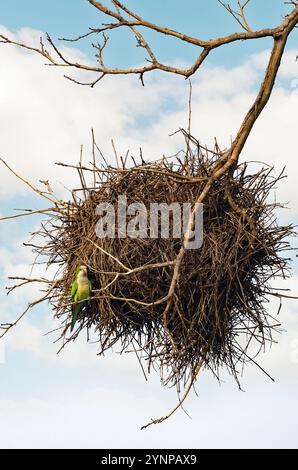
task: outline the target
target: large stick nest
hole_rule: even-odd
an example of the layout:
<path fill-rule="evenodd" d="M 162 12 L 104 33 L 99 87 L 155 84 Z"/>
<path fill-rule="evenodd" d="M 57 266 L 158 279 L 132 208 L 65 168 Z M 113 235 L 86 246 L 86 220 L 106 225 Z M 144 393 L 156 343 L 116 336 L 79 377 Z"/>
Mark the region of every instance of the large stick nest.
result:
<path fill-rule="evenodd" d="M 163 384 L 184 385 L 193 377 L 197 366 L 202 363 L 217 375 L 221 366 L 226 366 L 237 380 L 242 365 L 255 359 L 250 357 L 248 345 L 257 343 L 260 351 L 272 338 L 272 333 L 279 326 L 266 309 L 270 295 L 280 295 L 271 287 L 271 281 L 278 276 L 285 278 L 288 274 L 288 260 L 282 253 L 289 249 L 288 238 L 293 232 L 292 226 L 278 226 L 275 215 L 276 203 L 270 203 L 268 198 L 282 175 L 275 176 L 273 168 L 264 167 L 251 175 L 246 164 L 239 165 L 230 172 L 214 182 L 204 200 L 204 235 L 202 248 L 185 250 L 173 295 L 168 297 L 176 261 L 184 239 L 167 238 L 98 238 L 95 231 L 97 221 L 96 208 L 99 203 L 106 202 L 117 205 L 118 195 L 126 195 L 127 203 L 142 202 L 148 208 L 150 203 L 195 202 L 202 191 L 218 157 L 217 152 L 210 152 L 192 138 L 183 162 L 177 156 L 159 161 L 126 165 L 122 158 L 117 168 L 93 163 L 89 167 L 77 166 L 81 183 L 79 189 L 72 191 L 73 199 L 41 229 L 40 234 L 44 237 L 45 246 L 35 248 L 39 254 L 48 256 L 48 264 L 58 263 L 63 269 L 62 279 L 53 286 L 49 297 L 57 318 L 63 321 L 63 343 L 75 340 L 83 330 L 96 333 L 101 354 L 116 344 L 124 351 L 134 350 L 142 361 L 146 361 L 148 369 L 155 367 L 160 368 Z M 80 314 L 76 329 L 70 335 L 71 307 L 70 292 L 76 269 L 79 264 L 87 265 L 93 284 L 92 296 Z M 86 183 L 90 176 L 93 184 Z"/>

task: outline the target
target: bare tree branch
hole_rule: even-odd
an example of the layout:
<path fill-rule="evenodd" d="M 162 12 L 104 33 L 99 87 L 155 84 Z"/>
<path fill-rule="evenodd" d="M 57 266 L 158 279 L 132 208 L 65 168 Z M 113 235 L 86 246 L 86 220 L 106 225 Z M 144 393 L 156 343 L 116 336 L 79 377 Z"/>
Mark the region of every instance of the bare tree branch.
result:
<path fill-rule="evenodd" d="M 249 26 L 246 18 L 245 11 L 246 6 L 249 4 L 250 0 L 246 0 L 242 5 L 238 0 L 237 4 L 239 8 L 239 11 L 234 10 L 230 5 L 225 3 L 221 0 L 218 0 L 221 5 L 232 15 L 244 30 L 248 32 L 252 32 L 251 28 Z"/>
<path fill-rule="evenodd" d="M 125 27 L 130 29 L 135 37 L 137 47 L 142 47 L 148 53 L 147 65 L 129 68 L 112 68 L 105 66 L 103 58 L 103 50 L 107 45 L 108 37 L 103 35 L 103 44 L 92 44 L 97 51 L 96 55 L 98 66 L 75 62 L 67 58 L 57 46 L 49 35 L 47 35 L 48 43 L 53 51 L 53 55 L 48 51 L 41 40 L 40 47 L 36 47 L 15 41 L 3 35 L 0 35 L 0 42 L 15 45 L 35 52 L 46 58 L 51 66 L 65 67 L 98 73 L 99 77 L 92 81 L 85 83 L 70 77 L 65 77 L 76 83 L 94 87 L 105 75 L 122 75 L 135 74 L 139 75 L 142 83 L 144 74 L 154 70 L 158 70 L 182 76 L 188 78 L 198 70 L 210 52 L 222 46 L 238 41 L 270 37 L 274 39 L 282 35 L 287 35 L 298 23 L 298 9 L 297 2 L 285 2 L 294 6 L 293 10 L 284 20 L 281 24 L 274 28 L 269 28 L 255 31 L 251 30 L 245 15 L 245 9 L 249 3 L 249 0 L 242 3 L 238 1 L 238 12 L 229 5 L 220 0 L 219 1 L 225 8 L 238 22 L 244 30 L 243 32 L 236 32 L 230 35 L 209 40 L 208 41 L 182 33 L 166 27 L 160 26 L 144 19 L 139 15 L 129 9 L 121 2 L 113 0 L 114 10 L 95 0 L 87 0 L 91 5 L 114 21 L 110 23 L 103 23 L 101 28 L 90 28 L 89 32 L 72 39 L 61 38 L 65 41 L 77 41 L 94 34 L 103 34 L 107 31 Z M 196 46 L 201 49 L 195 62 L 188 68 L 176 67 L 160 62 L 143 34 L 138 30 L 139 26 L 163 35 L 172 37 L 182 42 Z"/>
<path fill-rule="evenodd" d="M 18 174 L 15 170 L 10 167 L 6 161 L 1 158 L 0 159 L 0 160 L 13 175 L 23 183 L 26 185 L 33 191 L 42 197 L 55 204 L 56 205 L 57 203 L 62 204 L 60 203 L 66 204 L 62 201 L 57 199 L 52 193 L 53 192 L 39 190 L 39 189 L 35 187 L 32 183 L 26 180 Z M 46 209 L 47 212 L 50 209 Z"/>
<path fill-rule="evenodd" d="M 0 324 L 0 330 L 4 330 L 0 333 L 0 339 L 4 337 L 13 327 L 17 325 L 20 321 L 28 312 L 30 310 L 37 305 L 44 302 L 44 301 L 48 300 L 51 293 L 59 282 L 61 281 L 59 280 L 52 282 L 44 295 L 38 299 L 34 301 L 29 303 L 26 308 L 13 323 L 4 323 Z M 31 281 L 34 282 L 36 281 Z"/>

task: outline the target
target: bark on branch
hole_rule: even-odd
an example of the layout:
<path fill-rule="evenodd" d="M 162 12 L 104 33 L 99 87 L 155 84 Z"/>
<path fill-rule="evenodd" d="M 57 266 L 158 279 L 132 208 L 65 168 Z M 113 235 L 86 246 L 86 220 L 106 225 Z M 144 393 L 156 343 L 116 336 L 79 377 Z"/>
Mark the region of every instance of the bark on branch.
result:
<path fill-rule="evenodd" d="M 268 28 L 254 31 L 248 24 L 245 14 L 245 9 L 249 2 L 238 3 L 239 11 L 234 10 L 230 5 L 218 0 L 238 22 L 245 31 L 235 32 L 229 35 L 209 40 L 194 37 L 148 21 L 126 7 L 124 3 L 117 0 L 112 0 L 114 9 L 108 8 L 104 3 L 93 0 L 87 0 L 93 7 L 113 21 L 109 23 L 104 23 L 98 28 L 89 28 L 88 32 L 72 39 L 62 38 L 62 41 L 75 42 L 90 36 L 103 34 L 103 43 L 91 44 L 96 50 L 97 64 L 92 65 L 75 62 L 68 58 L 47 34 L 46 38 L 51 52 L 46 48 L 41 38 L 39 47 L 19 42 L 0 34 L 0 42 L 17 46 L 37 53 L 47 59 L 48 65 L 82 70 L 97 73 L 97 77 L 90 82 L 82 82 L 68 76 L 65 77 L 76 83 L 93 87 L 107 75 L 139 75 L 142 85 L 145 73 L 155 70 L 171 73 L 188 78 L 195 74 L 205 60 L 212 51 L 224 45 L 239 41 L 271 37 L 275 39 L 281 36 L 285 37 L 294 28 L 298 21 L 298 6 L 296 2 L 286 2 L 294 7 L 291 13 L 285 18 L 281 24 L 274 28 Z M 106 31 L 128 28 L 134 35 L 137 47 L 143 48 L 148 53 L 144 65 L 128 68 L 112 68 L 105 65 L 103 58 L 103 52 L 108 43 L 108 37 L 105 35 Z M 186 44 L 197 46 L 200 50 L 197 58 L 191 66 L 187 68 L 173 66 L 159 61 L 156 54 L 140 30 L 139 27 L 158 33 L 162 36 L 168 36 L 176 39 Z"/>

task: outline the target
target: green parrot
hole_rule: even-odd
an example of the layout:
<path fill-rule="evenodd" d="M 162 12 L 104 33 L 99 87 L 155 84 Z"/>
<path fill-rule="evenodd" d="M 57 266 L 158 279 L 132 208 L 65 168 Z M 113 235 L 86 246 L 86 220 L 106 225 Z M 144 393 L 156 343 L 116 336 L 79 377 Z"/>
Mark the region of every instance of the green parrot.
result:
<path fill-rule="evenodd" d="M 87 300 L 90 296 L 92 290 L 92 286 L 91 282 L 88 278 L 87 271 L 87 267 L 82 265 L 77 268 L 76 273 L 76 278 L 72 285 L 71 293 L 71 297 L 74 302 L 80 302 L 72 305 L 72 319 L 70 332 L 74 331 L 73 330 L 79 314 L 82 310 L 86 302 L 82 302 L 83 300 Z"/>

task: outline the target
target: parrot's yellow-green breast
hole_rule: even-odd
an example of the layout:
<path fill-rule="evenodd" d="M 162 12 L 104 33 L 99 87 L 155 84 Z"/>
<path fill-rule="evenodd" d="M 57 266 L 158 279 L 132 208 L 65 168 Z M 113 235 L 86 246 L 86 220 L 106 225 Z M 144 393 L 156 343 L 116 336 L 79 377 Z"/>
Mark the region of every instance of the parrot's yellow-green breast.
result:
<path fill-rule="evenodd" d="M 89 297 L 90 291 L 90 285 L 88 279 L 87 282 L 78 283 L 77 291 L 76 293 L 75 300 L 83 300 Z"/>

